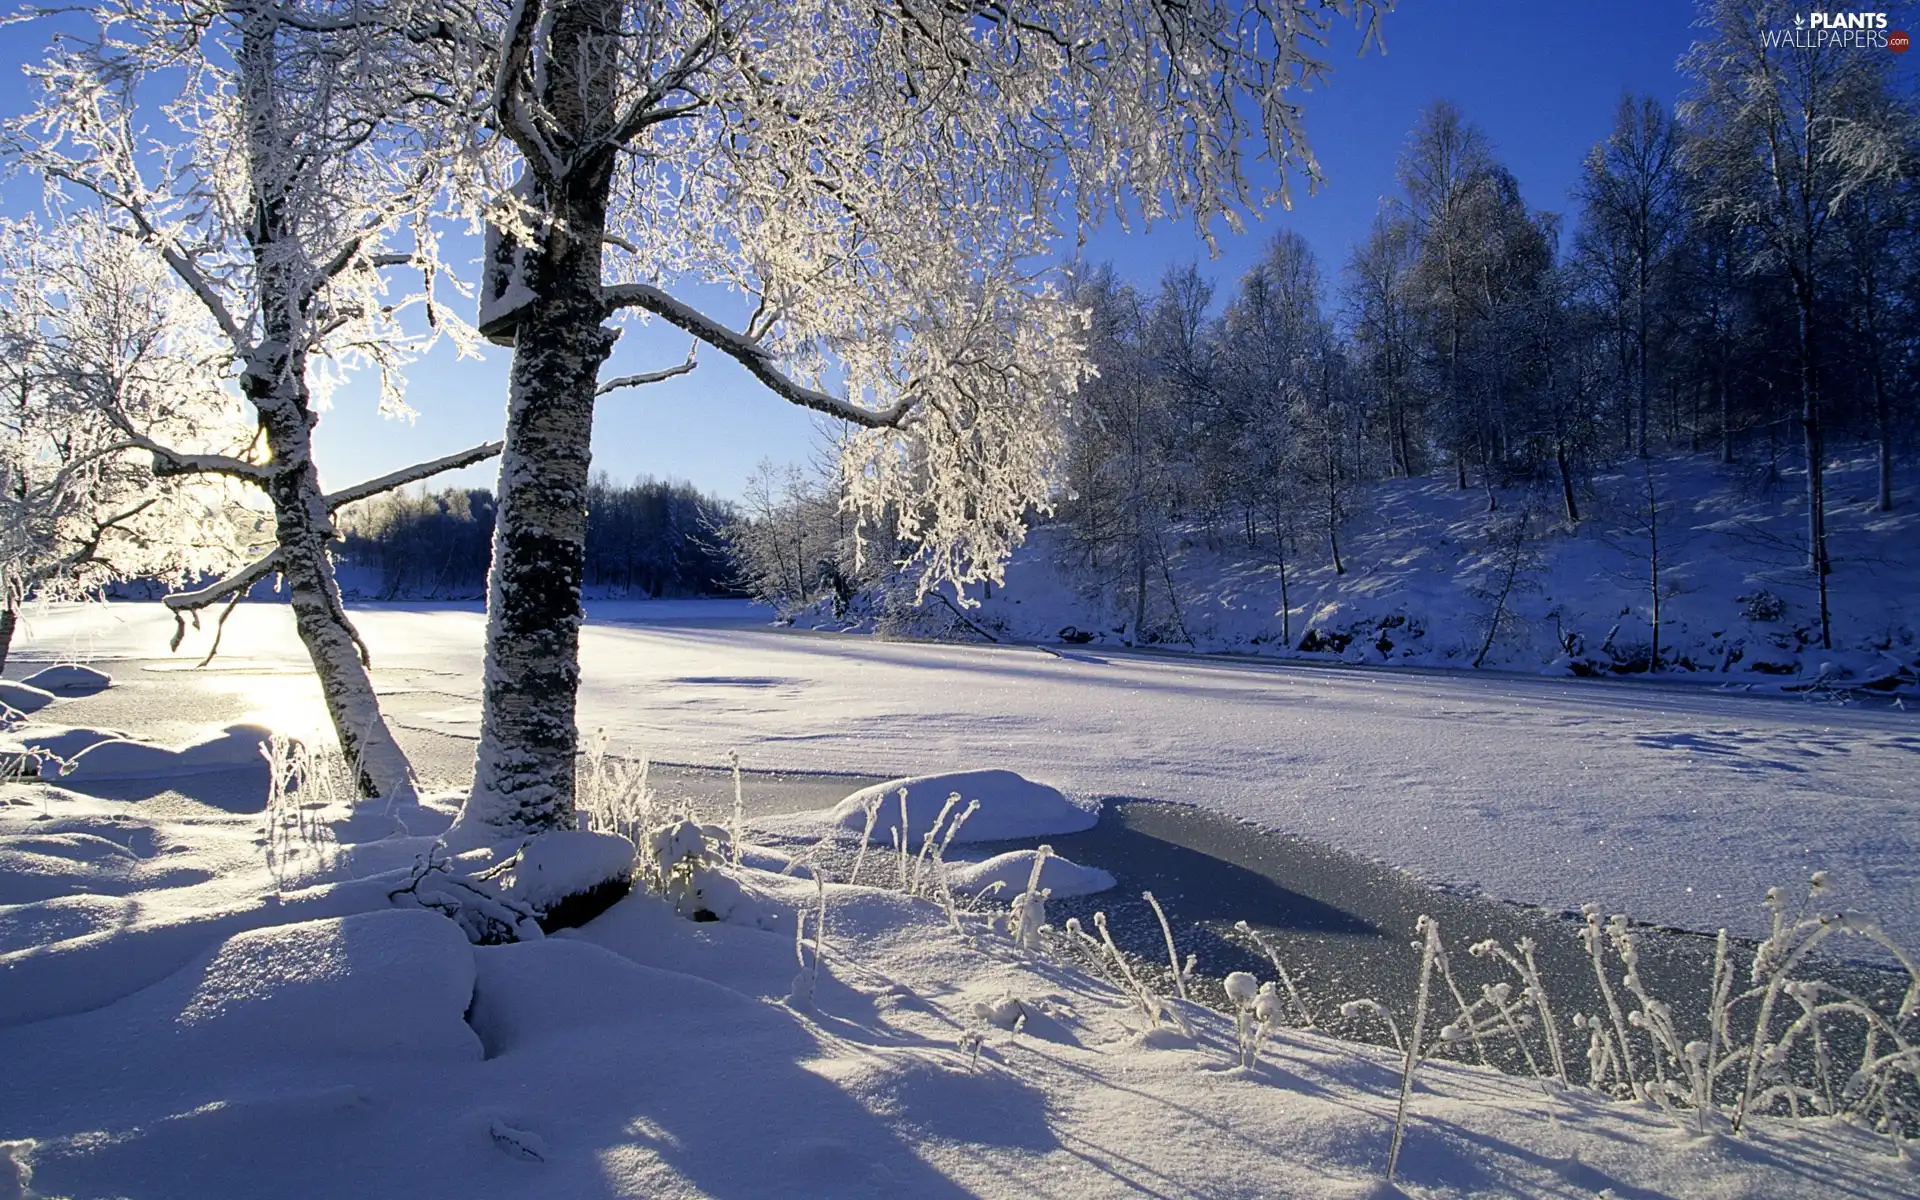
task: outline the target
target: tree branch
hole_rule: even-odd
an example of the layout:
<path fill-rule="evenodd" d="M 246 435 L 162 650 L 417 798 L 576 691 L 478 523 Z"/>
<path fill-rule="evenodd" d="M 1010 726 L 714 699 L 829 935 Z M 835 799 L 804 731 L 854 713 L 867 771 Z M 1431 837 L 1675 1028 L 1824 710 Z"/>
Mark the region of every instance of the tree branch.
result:
<path fill-rule="evenodd" d="M 744 335 L 735 332 L 649 284 L 625 284 L 603 288 L 603 297 L 610 313 L 623 308 L 638 308 L 660 317 L 737 361 L 772 391 L 791 402 L 867 428 L 897 428 L 915 406 L 913 398 L 904 399 L 882 410 L 868 409 L 797 382 L 778 368 L 771 354 Z"/>
<path fill-rule="evenodd" d="M 154 442 L 143 435 L 134 434 L 126 440 L 127 447 L 144 450 L 154 455 L 153 470 L 155 475 L 162 478 L 198 474 L 218 474 L 241 479 L 264 486 L 272 476 L 268 468 L 226 455 L 184 454 Z"/>
<path fill-rule="evenodd" d="M 198 589 L 173 594 L 163 598 L 162 603 L 176 615 L 205 608 L 232 594 L 241 593 L 279 568 L 279 552 L 276 548 L 259 559 L 222 579 Z M 172 648 L 177 648 L 179 639 L 177 634 Z"/>
<path fill-rule="evenodd" d="M 120 528 L 123 524 L 158 502 L 159 497 L 148 497 L 130 508 L 103 520 L 96 521 L 93 533 L 72 552 L 29 573 L 28 589 L 73 569 L 99 560 L 100 548 L 107 534 Z"/>
<path fill-rule="evenodd" d="M 347 505 L 444 472 L 481 462 L 500 454 L 503 442 L 489 442 L 445 457 L 416 464 L 332 493 L 326 497 L 327 511 L 332 513 Z"/>
<path fill-rule="evenodd" d="M 244 353 L 250 343 L 242 327 L 228 309 L 211 280 L 167 239 L 147 216 L 139 200 L 134 197 L 109 190 L 80 172 L 60 165 L 46 164 L 38 168 L 47 176 L 69 182 L 90 192 L 103 202 L 125 213 L 133 222 L 141 238 L 156 247 L 165 262 L 200 301 L 239 353 Z"/>
<path fill-rule="evenodd" d="M 595 395 L 602 396 L 621 388 L 645 386 L 690 373 L 697 367 L 696 354 L 698 343 L 697 339 L 691 346 L 684 362 L 673 367 L 657 371 L 618 377 L 605 381 L 597 387 Z"/>

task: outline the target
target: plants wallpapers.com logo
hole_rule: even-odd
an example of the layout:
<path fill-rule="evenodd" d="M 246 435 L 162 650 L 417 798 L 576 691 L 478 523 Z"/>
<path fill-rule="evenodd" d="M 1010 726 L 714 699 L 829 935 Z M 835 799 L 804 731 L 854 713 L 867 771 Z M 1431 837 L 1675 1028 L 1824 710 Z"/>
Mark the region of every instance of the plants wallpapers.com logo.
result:
<path fill-rule="evenodd" d="M 1794 14 L 1792 29 L 1778 28 L 1761 31 L 1768 47 L 1804 49 L 1878 50 L 1903 53 L 1910 47 L 1910 38 L 1906 32 L 1889 28 L 1888 14 L 1884 12 L 1814 12 Z"/>

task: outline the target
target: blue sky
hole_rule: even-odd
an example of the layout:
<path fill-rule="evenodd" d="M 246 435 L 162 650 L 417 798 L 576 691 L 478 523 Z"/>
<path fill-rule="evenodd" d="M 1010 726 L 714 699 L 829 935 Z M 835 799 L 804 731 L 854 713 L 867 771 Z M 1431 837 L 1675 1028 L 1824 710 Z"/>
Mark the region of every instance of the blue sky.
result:
<path fill-rule="evenodd" d="M 1329 278 L 1336 278 L 1352 244 L 1363 236 L 1382 198 L 1395 192 L 1395 156 L 1421 108 L 1437 97 L 1451 98 L 1483 129 L 1534 207 L 1567 213 L 1582 154 L 1605 133 L 1622 92 L 1647 92 L 1671 103 L 1683 85 L 1673 65 L 1692 39 L 1692 5 L 1684 0 L 1638 0 L 1601 4 L 1543 4 L 1518 0 L 1406 0 L 1385 21 L 1386 54 L 1356 59 L 1350 29 L 1335 46 L 1332 83 L 1307 97 L 1307 128 L 1328 182 L 1317 195 L 1297 191 L 1292 212 L 1275 209 L 1239 236 L 1225 235 L 1215 261 L 1188 224 L 1162 224 L 1150 230 L 1098 229 L 1088 245 L 1087 258 L 1112 261 L 1123 275 L 1149 287 L 1169 268 L 1196 261 L 1225 294 L 1277 228 L 1295 228 L 1313 245 Z M 707 353 L 699 369 L 683 379 L 602 399 L 595 429 L 595 465 L 622 480 L 645 474 L 682 478 L 721 495 L 736 496 L 759 459 L 804 460 L 815 436 L 812 417 L 765 392 L 741 371 Z M 504 424 L 506 351 L 494 351 L 478 362 L 438 352 L 412 372 L 409 397 L 420 416 L 411 425 L 378 417 L 371 388 L 348 387 L 321 421 L 317 451 L 328 484 L 347 483 L 496 437 Z M 686 350 L 684 337 L 658 328 L 629 327 L 608 369 L 619 374 L 678 362 Z M 18 113 L 29 98 L 15 71 L 44 40 L 32 26 L 0 27 L 0 107 Z M 442 478 L 470 486 L 491 486 L 493 471 L 483 466 Z M 14 212 L 33 195 L 16 180 L 0 193 Z"/>

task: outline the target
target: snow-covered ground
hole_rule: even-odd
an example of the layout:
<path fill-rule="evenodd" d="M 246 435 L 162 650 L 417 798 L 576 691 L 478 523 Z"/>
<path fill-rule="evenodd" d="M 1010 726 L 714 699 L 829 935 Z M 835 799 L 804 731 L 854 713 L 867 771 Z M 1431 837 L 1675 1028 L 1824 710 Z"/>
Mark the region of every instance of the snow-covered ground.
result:
<path fill-rule="evenodd" d="M 155 605 L 36 612 L 12 671 L 83 656 L 119 678 L 101 695 L 52 701 L 33 720 L 112 710 L 210 775 L 156 777 L 141 789 L 0 783 L 0 1198 L 17 1159 L 44 1196 L 1413 1196 L 1920 1196 L 1920 1178 L 1865 1133 L 1826 1122 L 1760 1122 L 1746 1138 L 1688 1136 L 1652 1109 L 1443 1063 L 1422 1067 L 1397 1193 L 1376 1183 L 1391 1134 L 1398 1065 L 1385 1052 L 1285 1030 L 1253 1071 L 1234 1069 L 1232 1020 L 1189 1006 L 1196 1038 L 1151 1034 L 1119 995 L 969 917 L 956 936 L 937 904 L 870 889 L 828 886 L 826 963 L 811 989 L 795 980 L 794 914 L 817 902 L 811 881 L 743 870 L 744 897 L 721 922 L 690 923 L 653 896 L 631 896 L 584 930 L 510 947 L 469 947 L 451 922 L 388 899 L 450 815 L 445 801 L 386 813 L 313 812 L 307 837 L 268 867 L 257 777 L 189 751 L 231 724 L 311 734 L 321 713 L 282 608 L 249 605 L 228 624 L 224 655 L 203 673 L 155 660 L 172 628 Z M 1125 794 L 1210 806 L 1511 897 L 1561 907 L 1592 899 L 1650 920 L 1758 931 L 1760 891 L 1824 865 L 1848 902 L 1882 912 L 1910 945 L 1920 925 L 1913 875 L 1920 728 L 1912 715 L 1632 683 L 1354 671 L 1073 651 L 894 644 L 776 630 L 743 605 L 597 605 L 584 635 L 583 726 L 606 728 L 613 748 L 714 765 L 736 746 L 750 766 L 875 775 L 1011 769 L 1068 795 L 985 775 L 1012 808 L 980 816 L 1005 824 L 1028 795 L 1052 815 L 1021 827 L 1036 838 L 1083 823 L 1086 799 Z M 476 730 L 480 613 L 387 605 L 356 610 L 395 721 L 457 747 Z M 860 801 L 791 824 L 844 827 Z"/>

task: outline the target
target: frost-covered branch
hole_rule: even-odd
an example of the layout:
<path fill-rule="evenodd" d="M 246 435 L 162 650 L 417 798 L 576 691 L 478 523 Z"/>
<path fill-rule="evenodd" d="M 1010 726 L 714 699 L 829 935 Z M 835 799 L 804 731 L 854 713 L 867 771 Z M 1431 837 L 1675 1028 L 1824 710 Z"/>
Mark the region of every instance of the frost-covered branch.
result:
<path fill-rule="evenodd" d="M 772 354 L 748 337 L 730 329 L 650 284 L 628 283 L 602 289 L 609 311 L 636 307 L 660 317 L 737 361 L 771 390 L 792 403 L 871 429 L 897 428 L 916 404 L 910 397 L 883 409 L 867 409 L 796 381 L 777 366 Z"/>
<path fill-rule="evenodd" d="M 229 455 L 183 453 L 162 445 L 143 435 L 136 434 L 126 439 L 126 448 L 143 450 L 153 454 L 153 474 L 161 478 L 189 475 L 221 475 L 263 485 L 272 477 L 268 468 Z"/>
<path fill-rule="evenodd" d="M 604 381 L 597 386 L 596 395 L 602 396 L 623 388 L 647 386 L 690 373 L 697 367 L 696 354 L 698 344 L 697 340 L 689 349 L 687 357 L 682 363 L 662 370 L 617 377 Z"/>
<path fill-rule="evenodd" d="M 161 602 L 175 614 L 203 609 L 233 595 L 241 593 L 280 568 L 280 554 L 276 549 L 248 565 L 217 581 L 199 588 L 169 595 Z"/>
<path fill-rule="evenodd" d="M 28 574 L 25 582 L 29 588 L 36 586 L 42 581 L 69 573 L 100 560 L 100 548 L 109 533 L 126 530 L 128 523 L 160 502 L 160 496 L 147 498 L 115 514 L 94 521 L 91 533 L 84 538 L 76 548 L 58 560 L 40 566 Z"/>
<path fill-rule="evenodd" d="M 502 443 L 496 441 L 482 444 L 448 456 L 416 464 L 334 492 L 325 497 L 327 511 L 332 513 L 349 504 L 452 470 L 472 465 L 497 456 L 501 452 Z"/>

